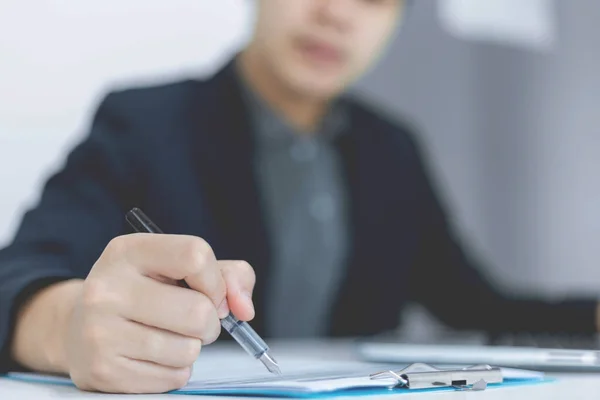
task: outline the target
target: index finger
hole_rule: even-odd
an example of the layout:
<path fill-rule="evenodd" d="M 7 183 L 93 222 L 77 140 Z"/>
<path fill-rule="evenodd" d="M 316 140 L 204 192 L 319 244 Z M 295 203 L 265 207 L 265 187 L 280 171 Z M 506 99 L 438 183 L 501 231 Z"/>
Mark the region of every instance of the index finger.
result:
<path fill-rule="evenodd" d="M 225 298 L 226 286 L 212 249 L 208 243 L 202 239 L 194 236 L 139 233 L 119 237 L 113 240 L 107 248 L 109 256 L 113 258 L 111 264 L 121 268 L 124 262 L 142 275 L 160 279 L 164 277 L 174 281 L 185 280 L 191 288 L 204 294 L 211 299 L 215 307 L 219 307 Z"/>

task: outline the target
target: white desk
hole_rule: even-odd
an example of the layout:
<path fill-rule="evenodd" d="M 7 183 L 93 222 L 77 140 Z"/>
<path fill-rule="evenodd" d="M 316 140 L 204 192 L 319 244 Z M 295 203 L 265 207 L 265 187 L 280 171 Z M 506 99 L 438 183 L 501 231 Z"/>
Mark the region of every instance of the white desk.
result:
<path fill-rule="evenodd" d="M 584 399 L 600 399 L 600 374 L 574 374 L 557 376 L 558 381 L 554 383 L 495 389 L 489 389 L 483 392 L 450 392 L 402 394 L 396 396 L 392 395 L 381 396 L 382 399 L 427 400 L 431 399 L 442 400 L 474 399 L 489 400 L 503 399 L 520 400 Z M 131 396 L 119 395 L 107 395 L 82 392 L 74 388 L 49 385 L 44 385 L 25 383 L 0 378 L 0 400 L 31 400 L 64 399 L 76 400 L 83 399 L 91 399 L 130 400 L 135 397 L 135 400 L 159 399 L 208 398 L 207 396 L 158 395 Z M 272 347 L 275 354 L 298 355 L 306 356 L 311 355 L 320 358 L 343 360 L 353 360 L 351 346 L 342 342 L 331 343 L 322 342 L 308 344 L 304 343 L 296 344 L 275 343 Z M 222 396 L 213 398 L 223 400 Z M 356 396 L 348 399 L 357 400 Z M 220 350 L 216 346 L 214 351 Z M 341 400 L 344 398 L 335 398 Z"/>

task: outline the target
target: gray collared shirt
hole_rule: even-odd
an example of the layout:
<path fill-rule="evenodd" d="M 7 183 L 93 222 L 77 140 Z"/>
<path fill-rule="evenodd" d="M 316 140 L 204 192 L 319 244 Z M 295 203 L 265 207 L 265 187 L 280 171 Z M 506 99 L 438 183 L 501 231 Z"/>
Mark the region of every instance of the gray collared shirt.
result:
<path fill-rule="evenodd" d="M 267 290 L 267 332 L 269 336 L 284 338 L 302 338 L 322 336 L 327 333 L 329 313 L 344 275 L 349 242 L 347 208 L 347 195 L 340 157 L 334 147 L 333 141 L 337 135 L 341 134 L 347 119 L 341 106 L 333 107 L 317 131 L 311 134 L 298 132 L 242 81 L 244 99 L 248 105 L 255 135 L 256 153 L 255 167 L 261 199 L 264 206 L 267 226 L 273 250 L 271 273 Z"/>

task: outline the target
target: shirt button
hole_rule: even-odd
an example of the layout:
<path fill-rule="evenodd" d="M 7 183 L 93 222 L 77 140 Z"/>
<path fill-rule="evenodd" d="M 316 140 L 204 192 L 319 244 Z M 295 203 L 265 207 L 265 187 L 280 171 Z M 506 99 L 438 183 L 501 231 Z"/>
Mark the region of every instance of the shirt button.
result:
<path fill-rule="evenodd" d="M 298 162 L 306 162 L 314 160 L 317 154 L 317 145 L 312 141 L 305 141 L 301 142 L 295 143 L 292 147 L 290 151 L 293 159 Z"/>
<path fill-rule="evenodd" d="M 310 213 L 312 217 L 319 221 L 324 222 L 332 220 L 334 214 L 335 208 L 333 197 L 329 194 L 326 194 L 315 197 L 311 202 L 310 205 Z"/>

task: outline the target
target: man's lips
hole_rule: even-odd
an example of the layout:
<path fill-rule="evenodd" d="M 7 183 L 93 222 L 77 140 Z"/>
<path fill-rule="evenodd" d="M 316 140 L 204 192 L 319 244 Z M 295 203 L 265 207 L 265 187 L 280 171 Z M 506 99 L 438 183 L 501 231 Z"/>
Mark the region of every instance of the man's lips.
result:
<path fill-rule="evenodd" d="M 312 40 L 308 39 L 299 41 L 299 48 L 302 53 L 313 62 L 322 65 L 336 65 L 341 63 L 344 58 L 344 54 L 339 48 L 322 41 Z"/>

